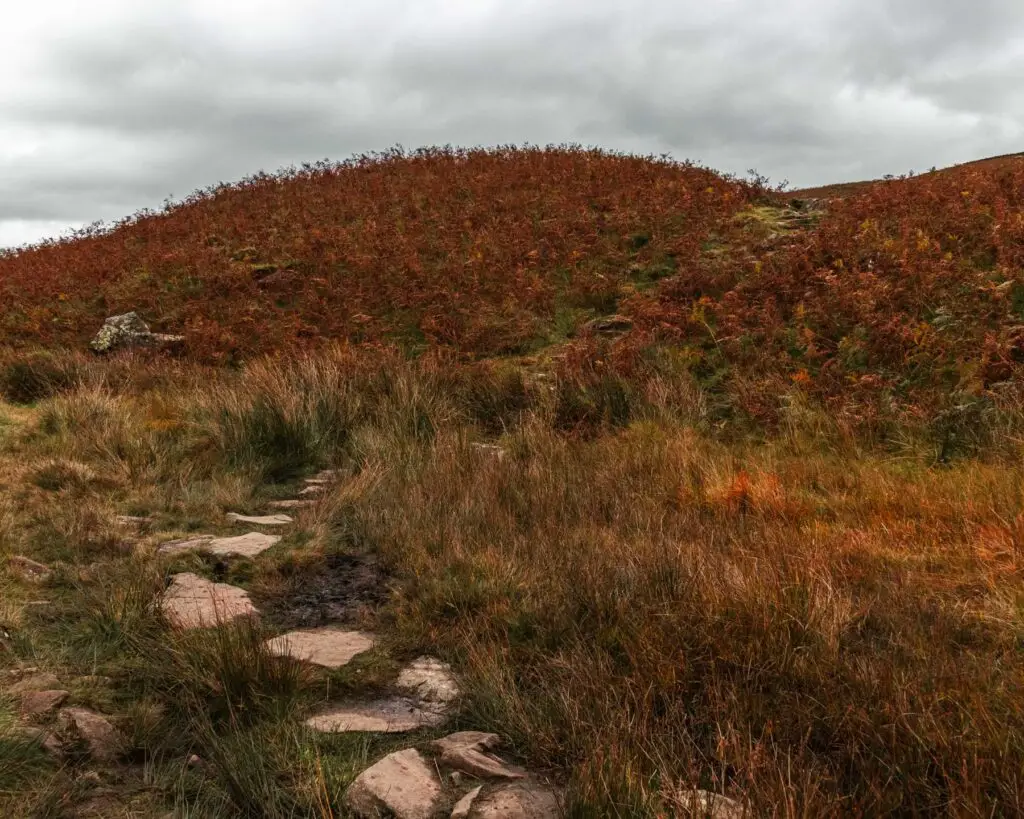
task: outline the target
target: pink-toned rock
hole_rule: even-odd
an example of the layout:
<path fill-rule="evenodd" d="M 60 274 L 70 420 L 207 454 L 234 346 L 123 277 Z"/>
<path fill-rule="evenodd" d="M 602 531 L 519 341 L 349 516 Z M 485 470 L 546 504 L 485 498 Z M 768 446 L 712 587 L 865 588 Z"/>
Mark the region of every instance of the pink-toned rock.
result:
<path fill-rule="evenodd" d="M 252 558 L 269 549 L 280 541 L 282 537 L 256 532 L 252 532 L 234 537 L 225 537 L 221 538 L 205 536 L 187 540 L 173 541 L 160 547 L 159 552 L 165 554 L 176 554 L 189 551 L 199 550 L 222 556 L 239 556 Z"/>
<path fill-rule="evenodd" d="M 21 695 L 20 712 L 23 717 L 36 716 L 48 714 L 60 707 L 70 695 L 68 691 L 56 689 L 55 690 L 29 691 Z"/>
<path fill-rule="evenodd" d="M 47 566 L 20 555 L 18 556 L 13 556 L 8 559 L 8 565 L 13 574 L 25 582 L 40 583 L 46 582 L 52 575 L 52 570 Z"/>
<path fill-rule="evenodd" d="M 452 811 L 451 815 L 451 819 L 468 819 L 475 799 L 479 796 L 482 790 L 482 785 L 469 792 L 457 802 Z"/>
<path fill-rule="evenodd" d="M 384 816 L 391 816 L 395 819 L 429 819 L 436 813 L 442 793 L 441 785 L 434 772 L 421 755 L 413 748 L 390 754 L 360 774 L 345 793 L 345 805 L 357 816 L 367 819 L 377 819 Z"/>
<path fill-rule="evenodd" d="M 9 694 L 17 696 L 29 692 L 35 692 L 56 689 L 60 687 L 60 681 L 54 674 L 47 672 L 40 672 L 36 670 L 26 670 L 25 675 L 18 682 L 14 683 L 6 689 Z"/>
<path fill-rule="evenodd" d="M 407 698 L 400 698 L 342 705 L 326 710 L 306 720 L 305 724 L 312 729 L 326 733 L 360 732 L 375 733 L 401 733 L 425 727 L 436 727 L 446 720 L 445 712 L 422 707 L 422 704 Z"/>
<path fill-rule="evenodd" d="M 15 733 L 19 735 L 29 742 L 38 743 L 41 748 L 50 755 L 54 757 L 60 757 L 63 753 L 63 746 L 59 739 L 52 733 L 42 728 L 34 726 L 19 726 L 14 729 Z"/>
<path fill-rule="evenodd" d="M 324 493 L 327 488 L 325 484 L 310 484 L 298 492 L 299 497 L 305 498 L 318 496 Z"/>
<path fill-rule="evenodd" d="M 677 807 L 687 812 L 683 815 L 697 817 L 701 819 L 744 819 L 749 816 L 740 803 L 723 795 L 703 790 L 683 790 L 677 793 L 673 801 Z"/>
<path fill-rule="evenodd" d="M 438 760 L 441 765 L 481 779 L 504 779 L 515 780 L 525 778 L 525 771 L 509 764 L 488 752 L 500 746 L 500 738 L 495 734 L 472 731 L 465 731 L 452 734 L 431 744 L 438 753 Z"/>
<path fill-rule="evenodd" d="M 423 656 L 417 659 L 401 672 L 396 683 L 398 687 L 406 690 L 424 702 L 446 705 L 459 698 L 460 690 L 449 665 L 435 658 Z"/>
<path fill-rule="evenodd" d="M 289 499 L 291 500 L 284 500 L 272 501 L 267 504 L 268 507 L 274 509 L 282 509 L 286 510 L 307 508 L 315 505 L 315 501 L 308 500 Z"/>
<path fill-rule="evenodd" d="M 372 648 L 375 643 L 374 635 L 357 631 L 346 631 L 330 627 L 292 632 L 272 639 L 267 642 L 268 651 L 279 656 L 287 656 L 329 668 L 339 668 L 345 665 L 358 655 Z"/>
<path fill-rule="evenodd" d="M 536 782 L 517 782 L 486 791 L 474 799 L 468 814 L 468 819 L 560 819 L 563 814 L 559 796 L 553 789 Z"/>
<path fill-rule="evenodd" d="M 253 525 L 274 527 L 287 525 L 293 523 L 293 518 L 285 514 L 279 514 L 263 516 L 250 516 L 233 513 L 227 513 L 226 517 L 232 522 Z"/>
<path fill-rule="evenodd" d="M 59 726 L 62 733 L 74 735 L 85 742 L 93 758 L 100 761 L 110 761 L 117 757 L 121 746 L 120 739 L 116 730 L 108 720 L 100 715 L 83 708 L 66 708 L 60 712 Z"/>
<path fill-rule="evenodd" d="M 184 629 L 211 627 L 240 618 L 258 616 L 258 611 L 249 599 L 248 593 L 242 589 L 226 584 L 212 582 L 192 573 L 183 573 L 173 576 L 171 585 L 166 589 L 161 602 L 162 611 L 173 626 Z"/>

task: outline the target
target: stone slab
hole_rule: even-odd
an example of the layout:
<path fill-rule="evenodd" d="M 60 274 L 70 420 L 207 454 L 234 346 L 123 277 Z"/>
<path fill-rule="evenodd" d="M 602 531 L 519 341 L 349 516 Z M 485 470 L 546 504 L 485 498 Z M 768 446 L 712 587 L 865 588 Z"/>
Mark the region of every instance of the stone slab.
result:
<path fill-rule="evenodd" d="M 269 640 L 267 646 L 270 652 L 278 656 L 286 656 L 329 668 L 339 668 L 345 665 L 358 655 L 372 648 L 376 641 L 375 636 L 364 632 L 342 630 L 329 627 L 309 630 L 294 631 Z"/>
<path fill-rule="evenodd" d="M 226 584 L 212 582 L 192 573 L 184 573 L 173 576 L 171 585 L 165 591 L 161 601 L 161 607 L 165 616 L 175 627 L 186 629 L 213 627 L 239 618 L 257 616 L 258 612 L 243 589 Z"/>

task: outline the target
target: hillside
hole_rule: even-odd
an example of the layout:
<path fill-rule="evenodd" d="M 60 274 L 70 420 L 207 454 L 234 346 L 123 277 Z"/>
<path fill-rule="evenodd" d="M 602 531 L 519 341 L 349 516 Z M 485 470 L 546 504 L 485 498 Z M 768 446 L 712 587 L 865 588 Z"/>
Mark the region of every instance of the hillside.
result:
<path fill-rule="evenodd" d="M 0 781 L 0 813 L 30 819 L 311 819 L 587 818 L 995 817 L 1024 815 L 1024 391 L 1024 163 L 1009 158 L 844 189 L 842 196 L 784 194 L 688 165 L 571 149 L 396 153 L 297 169 L 199 193 L 168 211 L 0 258 Z M 182 350 L 91 355 L 87 344 L 106 316 L 136 309 L 157 330 L 186 336 Z"/>

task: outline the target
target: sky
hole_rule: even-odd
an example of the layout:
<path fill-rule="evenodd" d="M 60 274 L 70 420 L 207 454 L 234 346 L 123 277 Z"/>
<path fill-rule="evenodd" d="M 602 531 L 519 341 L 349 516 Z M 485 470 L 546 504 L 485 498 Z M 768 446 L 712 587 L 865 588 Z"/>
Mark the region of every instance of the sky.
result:
<path fill-rule="evenodd" d="M 385 0 L 34 0 L 5 4 L 0 53 L 0 247 L 32 242 L 96 221 L 111 221 L 213 184 L 318 159 L 339 159 L 392 146 L 578 143 L 643 154 L 669 154 L 743 176 L 749 168 L 795 187 L 900 174 L 1024 149 L 1024 3 L 1019 0 Z"/>

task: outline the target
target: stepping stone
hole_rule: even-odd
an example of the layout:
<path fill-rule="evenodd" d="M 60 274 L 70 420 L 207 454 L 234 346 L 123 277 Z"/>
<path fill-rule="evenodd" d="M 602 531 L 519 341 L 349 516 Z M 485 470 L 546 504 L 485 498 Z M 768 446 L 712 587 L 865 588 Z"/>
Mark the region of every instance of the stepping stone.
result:
<path fill-rule="evenodd" d="M 414 693 L 417 698 L 424 702 L 446 705 L 456 700 L 460 694 L 459 686 L 452 674 L 450 666 L 435 658 L 424 656 L 417 659 L 401 672 L 396 683 L 398 687 Z"/>
<path fill-rule="evenodd" d="M 294 499 L 290 500 L 284 500 L 272 501 L 267 504 L 268 507 L 274 509 L 300 509 L 309 507 L 315 505 L 315 502 L 311 500 L 299 500 Z"/>
<path fill-rule="evenodd" d="M 425 727 L 436 727 L 446 720 L 446 712 L 436 709 L 424 708 L 421 703 L 402 697 L 338 706 L 306 719 L 305 724 L 314 730 L 326 733 L 359 732 L 376 733 L 402 733 Z"/>
<path fill-rule="evenodd" d="M 457 802 L 452 811 L 451 815 L 451 819 L 469 819 L 471 809 L 475 800 L 480 794 L 483 786 L 479 786 L 465 795 L 464 797 Z"/>
<path fill-rule="evenodd" d="M 212 627 L 243 617 L 258 616 L 258 611 L 250 600 L 247 592 L 242 589 L 226 584 L 212 582 L 192 573 L 181 573 L 174 576 L 161 601 L 161 607 L 164 614 L 174 627 L 185 629 Z"/>
<path fill-rule="evenodd" d="M 62 733 L 74 735 L 84 741 L 88 747 L 93 758 L 100 761 L 110 761 L 117 757 L 121 744 L 116 729 L 105 717 L 83 708 L 68 708 L 61 711 L 58 724 Z"/>
<path fill-rule="evenodd" d="M 32 691 L 26 692 L 21 696 L 20 710 L 21 716 L 35 716 L 48 714 L 60 707 L 70 695 L 67 690 L 54 690 Z"/>
<path fill-rule="evenodd" d="M 484 455 L 493 456 L 500 460 L 504 458 L 507 453 L 506 449 L 500 446 L 493 444 L 477 442 L 470 443 L 472 449 Z"/>
<path fill-rule="evenodd" d="M 357 816 L 372 819 L 387 815 L 399 819 L 429 819 L 436 813 L 442 794 L 442 789 L 435 773 L 419 752 L 414 749 L 408 749 L 390 754 L 360 774 L 347 790 L 344 798 L 346 806 Z"/>
<path fill-rule="evenodd" d="M 253 525 L 268 526 L 282 526 L 287 525 L 293 522 L 293 518 L 285 514 L 280 514 L 264 516 L 249 516 L 233 513 L 227 513 L 227 518 L 233 522 Z"/>
<path fill-rule="evenodd" d="M 304 479 L 307 484 L 319 483 L 322 484 L 333 482 L 337 480 L 340 473 L 338 470 L 327 469 L 329 470 L 322 470 L 310 478 Z"/>
<path fill-rule="evenodd" d="M 13 556 L 8 559 L 8 565 L 12 572 L 23 581 L 35 583 L 43 583 L 53 575 L 49 567 L 23 556 L 18 556 Z"/>
<path fill-rule="evenodd" d="M 467 816 L 473 819 L 560 819 L 563 815 L 559 796 L 553 789 L 536 782 L 520 782 L 501 786 L 480 795 L 473 800 Z"/>
<path fill-rule="evenodd" d="M 320 496 L 326 489 L 328 487 L 324 484 L 311 484 L 299 491 L 298 495 L 301 497 Z"/>
<path fill-rule="evenodd" d="M 500 746 L 501 741 L 498 735 L 473 731 L 466 731 L 452 734 L 431 744 L 438 753 L 440 763 L 449 768 L 482 779 L 504 779 L 515 780 L 525 778 L 525 771 L 508 764 L 488 752 Z"/>
<path fill-rule="evenodd" d="M 372 648 L 376 641 L 374 635 L 356 631 L 345 631 L 328 627 L 304 631 L 295 631 L 269 640 L 266 645 L 270 652 L 278 656 L 285 656 L 333 669 L 343 667 L 356 656 Z"/>
<path fill-rule="evenodd" d="M 221 538 L 206 536 L 189 540 L 173 541 L 160 547 L 159 552 L 163 554 L 175 554 L 195 550 L 206 551 L 216 555 L 254 557 L 272 547 L 281 540 L 281 536 L 269 535 L 257 532 L 251 532 L 241 536 Z"/>

